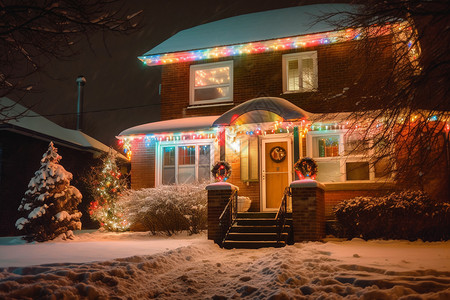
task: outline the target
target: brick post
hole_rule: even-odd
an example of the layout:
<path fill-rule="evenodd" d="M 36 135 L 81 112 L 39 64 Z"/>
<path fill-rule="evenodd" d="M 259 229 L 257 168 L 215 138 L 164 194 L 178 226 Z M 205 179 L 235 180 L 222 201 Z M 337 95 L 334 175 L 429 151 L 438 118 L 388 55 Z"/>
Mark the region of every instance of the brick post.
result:
<path fill-rule="evenodd" d="M 309 241 L 314 241 L 322 239 L 325 235 L 325 214 L 324 191 L 324 186 L 319 182 L 312 180 L 298 180 L 292 182 L 290 186 L 292 190 L 292 214 L 293 222 L 294 242 Z"/>
<path fill-rule="evenodd" d="M 221 182 L 209 184 L 206 188 L 208 195 L 208 239 L 213 240 L 217 243 L 220 242 L 220 235 L 219 218 L 229 200 L 230 197 L 233 191 L 239 188 L 229 183 Z"/>

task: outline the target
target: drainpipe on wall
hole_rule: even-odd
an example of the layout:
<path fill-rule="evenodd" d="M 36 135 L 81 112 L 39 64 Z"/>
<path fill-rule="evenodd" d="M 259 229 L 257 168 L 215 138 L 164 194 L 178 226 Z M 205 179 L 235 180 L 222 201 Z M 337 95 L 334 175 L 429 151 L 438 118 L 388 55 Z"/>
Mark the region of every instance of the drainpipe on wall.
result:
<path fill-rule="evenodd" d="M 77 117 L 76 130 L 81 130 L 82 124 L 83 103 L 84 93 L 84 85 L 86 84 L 86 80 L 84 76 L 80 75 L 81 76 L 78 76 L 76 80 L 78 93 L 77 108 Z"/>

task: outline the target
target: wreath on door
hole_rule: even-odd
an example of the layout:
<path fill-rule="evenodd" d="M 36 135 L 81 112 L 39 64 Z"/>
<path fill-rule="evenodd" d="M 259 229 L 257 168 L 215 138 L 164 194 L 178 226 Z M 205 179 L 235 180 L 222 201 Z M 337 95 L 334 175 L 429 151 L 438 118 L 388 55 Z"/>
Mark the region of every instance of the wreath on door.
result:
<path fill-rule="evenodd" d="M 270 150 L 269 155 L 272 161 L 277 162 L 275 163 L 280 163 L 284 161 L 287 155 L 286 156 L 286 151 L 283 147 L 279 146 L 275 146 Z"/>
<path fill-rule="evenodd" d="M 305 157 L 295 163 L 294 165 L 294 169 L 298 175 L 299 179 L 316 179 L 317 174 L 318 170 L 317 164 L 312 158 L 308 157 Z"/>

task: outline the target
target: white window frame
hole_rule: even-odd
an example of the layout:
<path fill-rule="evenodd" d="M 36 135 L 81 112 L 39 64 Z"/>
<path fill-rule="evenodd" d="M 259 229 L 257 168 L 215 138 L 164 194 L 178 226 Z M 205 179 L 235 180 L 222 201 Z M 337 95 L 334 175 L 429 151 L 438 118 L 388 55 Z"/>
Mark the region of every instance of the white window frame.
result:
<path fill-rule="evenodd" d="M 368 153 L 360 155 L 345 155 L 345 144 L 345 135 L 349 132 L 346 130 L 334 130 L 332 131 L 311 131 L 307 133 L 307 143 L 306 152 L 307 156 L 311 157 L 318 162 L 328 162 L 339 161 L 340 170 L 340 174 L 339 181 L 333 182 L 334 183 L 338 182 L 343 183 L 373 182 L 383 178 L 375 178 L 375 171 L 374 164 L 369 157 L 372 157 L 373 150 L 370 144 L 369 145 Z M 313 147 L 318 146 L 313 143 L 313 138 L 320 136 L 322 137 L 333 136 L 339 136 L 339 155 L 334 157 L 320 157 L 314 156 L 314 151 Z M 347 180 L 346 163 L 350 162 L 369 162 L 369 180 Z M 332 183 L 330 182 L 323 182 L 326 183 Z"/>
<path fill-rule="evenodd" d="M 214 158 L 214 139 L 202 139 L 200 140 L 171 141 L 163 141 L 157 142 L 155 157 L 156 161 L 155 180 L 155 185 L 158 186 L 163 185 L 162 182 L 163 153 L 162 150 L 165 147 L 175 147 L 175 184 L 179 184 L 178 181 L 178 146 L 195 146 L 195 181 L 199 180 L 198 179 L 199 155 L 198 147 L 208 145 L 210 146 L 210 164 L 212 165 Z M 210 180 L 213 180 L 212 175 L 210 172 Z"/>
<path fill-rule="evenodd" d="M 189 102 L 190 105 L 198 105 L 207 104 L 224 103 L 233 102 L 233 59 L 228 61 L 218 62 L 217 63 L 197 64 L 190 66 L 189 87 L 190 91 Z M 195 72 L 199 70 L 211 69 L 215 68 L 219 68 L 222 67 L 229 67 L 230 73 L 230 82 L 226 84 L 211 85 L 204 87 L 195 87 Z M 196 89 L 209 88 L 213 87 L 229 87 L 229 97 L 225 97 L 207 100 L 195 101 L 195 97 L 194 97 Z"/>
<path fill-rule="evenodd" d="M 318 88 L 318 68 L 317 51 L 309 51 L 305 52 L 300 52 L 282 55 L 282 71 L 283 89 L 283 93 L 296 93 L 316 91 Z M 302 77 L 302 58 L 313 58 L 313 71 L 315 75 L 313 83 L 313 88 L 305 88 L 301 86 L 303 86 Z M 288 85 L 289 80 L 288 79 L 288 62 L 294 60 L 298 60 L 299 76 L 299 84 L 300 88 L 297 90 L 289 90 Z"/>

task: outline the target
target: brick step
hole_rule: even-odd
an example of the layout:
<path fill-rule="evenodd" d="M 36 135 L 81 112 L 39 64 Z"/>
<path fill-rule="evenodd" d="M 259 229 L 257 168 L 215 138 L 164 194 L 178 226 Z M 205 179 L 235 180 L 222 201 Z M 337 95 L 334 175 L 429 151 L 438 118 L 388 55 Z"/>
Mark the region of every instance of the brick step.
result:
<path fill-rule="evenodd" d="M 268 218 L 238 218 L 237 217 L 235 225 L 252 226 L 272 226 L 277 225 L 275 219 L 271 218 L 267 219 Z M 292 219 L 286 219 L 286 223 L 287 225 L 291 225 L 292 223 Z"/>
<path fill-rule="evenodd" d="M 278 239 L 278 234 L 276 233 L 259 232 L 255 233 L 256 232 L 250 233 L 244 233 L 230 232 L 227 237 L 227 241 L 277 241 Z M 286 242 L 288 237 L 288 233 L 286 232 L 282 233 L 280 237 L 280 241 L 282 241 Z"/>
<path fill-rule="evenodd" d="M 287 244 L 283 241 L 278 242 L 274 241 L 232 241 L 228 240 L 224 242 L 223 247 L 227 249 L 237 248 L 254 249 L 262 248 L 267 247 L 274 247 L 278 248 L 283 247 Z"/>
<path fill-rule="evenodd" d="M 238 225 L 234 224 L 230 231 L 230 232 L 241 233 L 277 233 L 279 228 L 275 225 L 267 226 L 248 226 Z M 285 232 L 289 232 L 291 227 L 288 223 L 286 226 L 285 224 Z"/>

